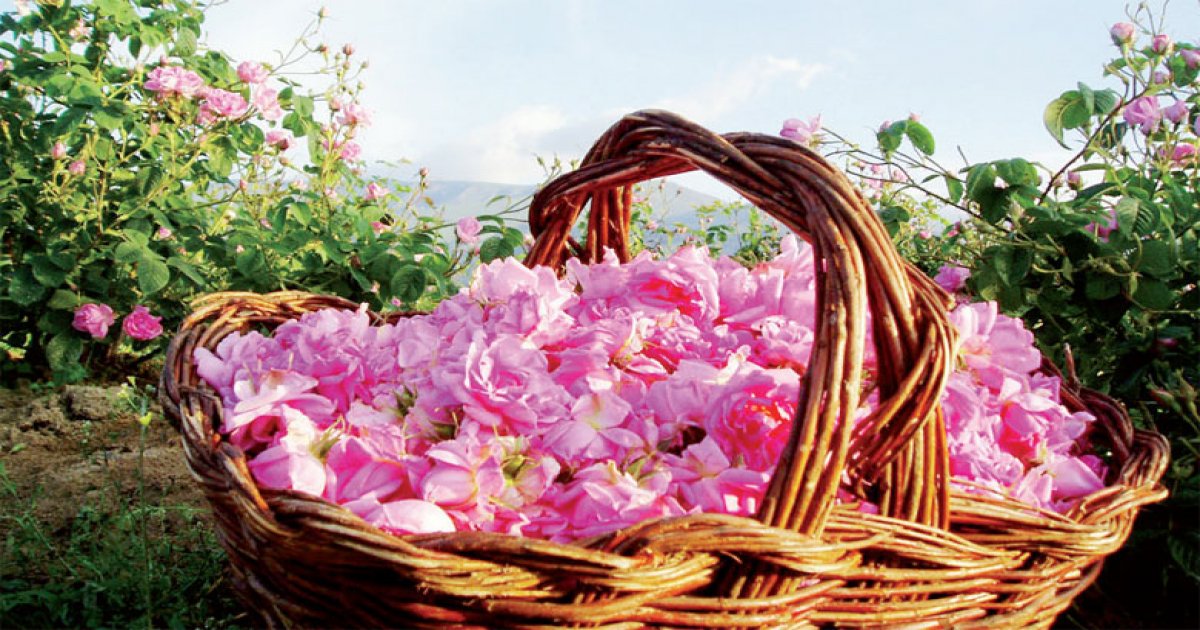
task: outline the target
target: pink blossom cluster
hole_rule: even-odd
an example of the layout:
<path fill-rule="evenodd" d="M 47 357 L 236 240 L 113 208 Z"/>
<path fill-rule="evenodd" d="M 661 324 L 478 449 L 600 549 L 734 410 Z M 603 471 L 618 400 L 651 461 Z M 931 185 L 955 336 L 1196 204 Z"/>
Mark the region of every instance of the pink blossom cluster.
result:
<path fill-rule="evenodd" d="M 115 323 L 116 317 L 114 310 L 108 304 L 98 303 L 87 303 L 78 307 L 74 313 L 72 327 L 81 332 L 85 332 L 97 340 L 107 336 L 109 327 Z M 125 316 L 122 322 L 122 331 L 131 338 L 142 341 L 154 339 L 162 334 L 161 317 L 153 315 L 146 306 L 136 305 L 132 312 Z"/>
<path fill-rule="evenodd" d="M 250 471 L 262 487 L 301 491 L 340 504 L 384 530 L 399 533 L 481 530 L 566 541 L 606 532 L 650 518 L 708 511 L 752 516 L 757 510 L 788 437 L 814 340 L 816 267 L 810 249 L 788 236 L 778 257 L 751 270 L 728 258 L 712 259 L 704 249 L 685 247 L 662 261 L 645 254 L 621 265 L 612 254 L 592 266 L 570 261 L 562 278 L 547 268 L 530 269 L 509 258 L 478 267 L 470 286 L 425 314 L 374 327 L 364 309 L 316 311 L 280 325 L 270 337 L 254 331 L 229 335 L 214 350 L 196 349 L 197 372 L 224 400 L 223 435 L 248 454 Z M 1058 401 L 1058 379 L 1035 372 L 1041 357 L 1019 321 L 995 314 L 994 304 L 960 306 L 954 319 L 964 332 L 960 369 L 947 396 L 955 470 L 961 478 L 1056 509 L 1101 486 L 1099 463 L 1075 456 L 1091 417 L 1067 412 Z"/>

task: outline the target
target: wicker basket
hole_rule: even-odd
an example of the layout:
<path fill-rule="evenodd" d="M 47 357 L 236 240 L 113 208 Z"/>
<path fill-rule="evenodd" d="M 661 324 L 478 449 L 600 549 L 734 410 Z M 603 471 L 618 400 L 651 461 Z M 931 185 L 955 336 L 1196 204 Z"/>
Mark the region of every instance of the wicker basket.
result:
<path fill-rule="evenodd" d="M 201 299 L 170 345 L 160 391 L 164 407 L 181 431 L 189 467 L 210 501 L 240 595 L 270 626 L 405 627 L 806 627 L 810 626 L 1047 627 L 1097 575 L 1103 558 L 1123 544 L 1139 508 L 1167 495 L 1158 482 L 1166 467 L 1168 447 L 1161 435 L 1133 429 L 1119 404 L 1068 379 L 1062 396 L 1072 410 L 1088 409 L 1098 417 L 1097 439 L 1109 443 L 1114 459 L 1109 487 L 1087 497 L 1067 515 L 1040 512 L 1015 501 L 950 490 L 940 395 L 952 366 L 952 328 L 947 324 L 948 296 L 900 258 L 867 203 L 841 173 L 808 149 L 783 138 L 741 133 L 720 136 L 669 113 L 646 110 L 623 118 L 600 138 L 579 169 L 550 182 L 531 203 L 530 226 L 536 239 L 526 263 L 561 266 L 569 255 L 596 261 L 606 247 L 626 258 L 632 184 L 699 168 L 722 181 L 809 241 L 817 259 L 817 340 L 790 438 L 756 520 L 720 515 L 697 515 L 651 521 L 573 545 L 484 533 L 395 536 L 381 532 L 339 506 L 301 493 L 256 488 L 243 453 L 216 434 L 223 410 L 216 394 L 198 378 L 191 358 L 196 347 L 210 348 L 235 331 L 277 324 L 325 307 L 355 308 L 343 299 L 291 292 L 269 294 L 223 293 Z M 868 306 L 877 346 L 880 410 L 852 430 L 851 414 L 857 409 Z M 839 484 L 848 480 L 856 492 L 880 504 L 882 515 L 867 514 L 833 500 Z M 582 244 L 570 238 L 571 227 L 590 203 L 587 236 Z"/>

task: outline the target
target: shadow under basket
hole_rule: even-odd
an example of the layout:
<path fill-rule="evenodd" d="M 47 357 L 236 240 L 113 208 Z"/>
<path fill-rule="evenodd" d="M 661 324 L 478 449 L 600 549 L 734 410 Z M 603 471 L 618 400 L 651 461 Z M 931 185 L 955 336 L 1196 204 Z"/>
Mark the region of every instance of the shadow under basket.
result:
<path fill-rule="evenodd" d="M 626 261 L 633 184 L 694 169 L 708 172 L 811 243 L 818 271 L 816 338 L 793 429 L 756 519 L 708 514 L 653 520 L 571 545 L 481 532 L 397 536 L 380 531 L 338 505 L 301 493 L 256 487 L 244 453 L 217 434 L 224 413 L 219 398 L 197 375 L 192 354 L 242 330 L 270 328 L 320 308 L 357 308 L 345 299 L 296 292 L 214 294 L 201 299 L 170 344 L 159 393 L 166 412 L 180 430 L 189 468 L 210 502 L 240 597 L 271 627 L 711 627 L 1047 627 L 1098 574 L 1103 558 L 1125 542 L 1139 508 L 1167 496 L 1159 482 L 1168 462 L 1168 442 L 1156 433 L 1133 429 L 1125 409 L 1104 395 L 1081 388 L 1070 373 L 1062 386 L 1065 405 L 1096 415 L 1092 439 L 1112 452 L 1109 487 L 1086 497 L 1066 514 L 1043 512 L 1011 499 L 963 492 L 951 487 L 945 431 L 939 400 L 954 363 L 954 334 L 946 316 L 954 301 L 919 271 L 901 259 L 867 202 L 843 175 L 811 150 L 787 139 L 757 134 L 716 134 L 668 112 L 646 111 L 625 116 L 600 138 L 577 170 L 551 181 L 535 196 L 529 213 L 534 242 L 525 263 L 561 268 L 570 256 L 592 263 L 609 247 Z M 876 346 L 879 409 L 851 431 L 862 370 L 868 308 Z M 869 514 L 834 499 L 840 486 L 878 503 L 882 514 Z M 570 236 L 586 205 L 589 218 L 582 243 Z"/>

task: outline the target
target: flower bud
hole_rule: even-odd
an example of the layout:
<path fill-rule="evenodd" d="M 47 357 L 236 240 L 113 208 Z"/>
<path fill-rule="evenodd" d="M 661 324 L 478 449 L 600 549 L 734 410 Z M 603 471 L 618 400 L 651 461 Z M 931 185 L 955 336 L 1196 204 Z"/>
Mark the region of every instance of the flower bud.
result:
<path fill-rule="evenodd" d="M 1156 54 L 1165 55 L 1169 54 L 1173 49 L 1173 43 L 1170 37 L 1165 34 L 1158 34 L 1153 37 L 1151 46 L 1151 50 Z"/>
<path fill-rule="evenodd" d="M 68 172 L 73 175 L 80 176 L 84 174 L 86 170 L 86 164 L 81 160 L 74 160 L 68 167 Z"/>
<path fill-rule="evenodd" d="M 1067 184 L 1073 189 L 1078 190 L 1082 188 L 1082 179 L 1080 173 L 1077 171 L 1070 171 L 1067 175 Z"/>
<path fill-rule="evenodd" d="M 342 52 L 345 56 L 349 57 L 353 55 L 355 51 L 355 49 L 353 45 L 349 43 L 345 43 L 342 48 Z"/>
<path fill-rule="evenodd" d="M 1130 45 L 1134 40 L 1135 32 L 1135 28 L 1133 24 L 1126 22 L 1121 22 L 1113 25 L 1110 29 L 1110 35 L 1114 44 L 1120 47 L 1124 47 Z"/>
<path fill-rule="evenodd" d="M 67 149 L 64 143 L 57 141 L 52 147 L 50 153 L 53 160 L 60 160 L 66 157 L 67 153 Z"/>

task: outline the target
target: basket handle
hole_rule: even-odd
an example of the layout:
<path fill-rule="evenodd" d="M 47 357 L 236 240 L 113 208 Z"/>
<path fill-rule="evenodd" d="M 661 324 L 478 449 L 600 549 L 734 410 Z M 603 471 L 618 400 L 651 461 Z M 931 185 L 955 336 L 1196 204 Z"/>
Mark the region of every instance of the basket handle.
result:
<path fill-rule="evenodd" d="M 530 227 L 535 240 L 524 262 L 561 269 L 569 255 L 594 263 L 611 247 L 626 262 L 633 183 L 695 170 L 707 172 L 780 221 L 812 245 L 816 262 L 816 342 L 802 388 L 795 423 L 758 515 L 760 522 L 809 534 L 821 533 L 844 475 L 859 494 L 879 503 L 884 514 L 939 527 L 948 525 L 948 458 L 939 400 L 952 367 L 953 333 L 946 315 L 952 300 L 921 272 L 901 259 L 868 203 L 843 174 L 810 149 L 785 138 L 740 132 L 721 136 L 670 112 L 647 110 L 625 116 L 599 138 L 578 169 L 549 182 L 535 195 L 530 208 Z M 860 403 L 867 306 L 871 309 L 878 365 L 876 380 L 880 395 L 878 409 L 854 428 L 853 416 Z M 591 203 L 586 238 L 582 245 L 570 237 L 571 228 L 587 203 Z"/>

